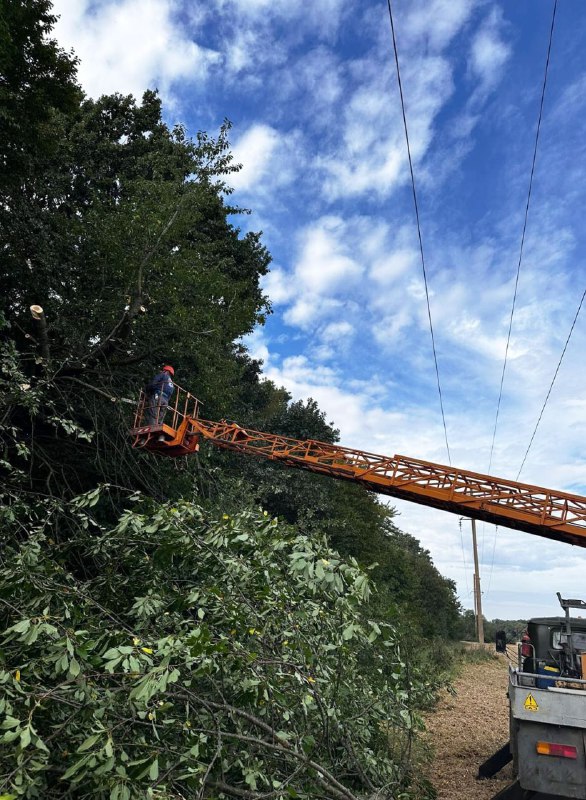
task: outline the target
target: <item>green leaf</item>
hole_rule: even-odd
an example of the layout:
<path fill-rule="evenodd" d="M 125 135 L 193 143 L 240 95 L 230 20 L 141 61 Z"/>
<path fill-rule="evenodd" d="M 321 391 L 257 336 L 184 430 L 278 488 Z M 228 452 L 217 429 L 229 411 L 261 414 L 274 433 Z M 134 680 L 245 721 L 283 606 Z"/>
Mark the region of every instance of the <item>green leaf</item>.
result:
<path fill-rule="evenodd" d="M 69 676 L 74 677 L 78 676 L 80 672 L 80 666 L 76 659 L 72 659 L 69 664 Z"/>
<path fill-rule="evenodd" d="M 86 751 L 95 745 L 97 741 L 102 737 L 102 733 L 97 733 L 85 739 L 83 743 L 78 747 L 76 752 L 79 753 Z"/>
<path fill-rule="evenodd" d="M 68 768 L 61 778 L 61 780 L 66 780 L 70 778 L 81 769 L 84 765 L 88 763 L 92 757 L 92 754 L 87 754 L 77 761 L 72 765 Z"/>
<path fill-rule="evenodd" d="M 30 627 L 31 623 L 29 619 L 25 619 L 16 624 L 10 628 L 6 631 L 7 633 L 13 631 L 18 633 L 22 633 L 27 631 Z"/>
<path fill-rule="evenodd" d="M 152 763 L 149 770 L 149 776 L 150 780 L 154 781 L 158 779 L 159 773 L 159 768 L 158 759 L 155 759 Z"/>
<path fill-rule="evenodd" d="M 343 630 L 342 634 L 342 638 L 346 641 L 351 640 L 354 634 L 355 627 L 352 623 Z"/>
<path fill-rule="evenodd" d="M 106 773 L 112 771 L 115 764 L 115 757 L 111 756 L 105 760 L 94 772 L 95 775 L 101 775 Z"/>
<path fill-rule="evenodd" d="M 117 666 L 122 660 L 123 656 L 118 656 L 118 657 L 106 663 L 105 666 L 106 671 L 112 674 Z"/>
<path fill-rule="evenodd" d="M 44 752 L 48 753 L 50 752 L 48 748 L 42 739 L 37 735 L 36 735 L 33 743 L 36 748 Z"/>
<path fill-rule="evenodd" d="M 30 744 L 31 740 L 31 732 L 30 725 L 27 725 L 22 731 L 20 737 L 20 745 L 23 750 Z"/>

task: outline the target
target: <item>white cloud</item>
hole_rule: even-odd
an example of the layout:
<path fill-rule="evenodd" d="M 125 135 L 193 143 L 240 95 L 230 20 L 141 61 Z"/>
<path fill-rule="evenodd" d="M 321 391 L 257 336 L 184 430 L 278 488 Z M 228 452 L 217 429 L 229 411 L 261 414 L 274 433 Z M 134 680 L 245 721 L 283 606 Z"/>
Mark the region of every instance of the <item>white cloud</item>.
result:
<path fill-rule="evenodd" d="M 347 321 L 330 322 L 320 333 L 321 338 L 326 342 L 339 345 L 343 344 L 347 345 L 354 332 L 353 326 Z"/>
<path fill-rule="evenodd" d="M 471 47 L 469 60 L 470 68 L 473 74 L 480 82 L 480 89 L 484 92 L 491 88 L 500 80 L 503 69 L 511 54 L 511 48 L 504 40 L 502 36 L 503 21 L 501 9 L 493 8 L 487 18 L 474 36 Z"/>
<path fill-rule="evenodd" d="M 348 254 L 342 234 L 345 226 L 341 218 L 330 216 L 322 218 L 316 225 L 310 227 L 304 234 L 300 256 L 295 267 L 295 275 L 306 290 L 317 293 L 334 290 L 342 285 L 346 288 L 362 274 L 362 266 Z"/>
<path fill-rule="evenodd" d="M 356 287 L 356 298 L 360 295 L 359 285 L 366 271 L 367 253 L 371 252 L 379 234 L 374 234 L 371 240 L 366 236 L 362 239 L 362 234 L 370 228 L 368 219 L 357 217 L 346 220 L 333 215 L 325 215 L 298 233 L 298 252 L 292 269 L 291 284 L 295 288 L 291 298 L 291 306 L 284 312 L 284 319 L 288 324 L 315 331 L 324 320 L 332 321 L 334 317 L 343 316 L 348 324 L 352 324 L 351 320 L 360 308 L 351 296 L 352 287 Z"/>
<path fill-rule="evenodd" d="M 439 51 L 446 47 L 468 21 L 476 4 L 475 0 L 417 0 L 417 2 L 412 2 L 404 21 L 397 33 L 400 44 L 401 36 L 405 36 L 405 43 L 411 48 L 429 48 L 433 51 Z"/>
<path fill-rule="evenodd" d="M 302 227 L 296 253 L 287 248 L 292 288 L 283 317 L 308 335 L 298 341 L 301 358 L 272 363 L 267 375 L 290 390 L 294 398 L 312 396 L 341 430 L 343 444 L 388 455 L 400 453 L 446 464 L 447 458 L 432 357 L 424 289 L 411 205 L 403 204 L 400 190 L 408 179 L 402 128 L 386 30 L 353 61 L 342 62 L 337 76 L 344 94 L 333 93 L 323 114 L 337 134 L 319 141 L 310 186 L 325 186 L 315 221 Z M 492 176 L 484 176 L 486 151 L 474 154 L 470 147 L 478 126 L 486 122 L 486 103 L 513 57 L 502 16 L 484 3 L 412 2 L 398 20 L 398 41 L 418 185 L 428 192 L 420 195 L 430 294 L 452 463 L 479 472 L 487 471 L 512 298 L 527 183 L 526 143 L 495 138 L 494 144 L 508 154 L 514 170 L 503 172 L 496 208 L 482 195 Z M 491 471 L 512 479 L 517 474 L 583 288 L 576 257 L 579 224 L 571 235 L 565 216 L 584 194 L 564 148 L 548 149 L 545 126 L 532 205 Z M 482 560 L 487 616 L 511 617 L 555 609 L 554 591 L 583 594 L 584 553 L 573 550 L 571 572 L 564 572 L 569 548 L 503 529 L 499 532 L 492 566 L 493 527 L 487 525 Z M 521 478 L 531 483 L 585 491 L 586 425 L 582 360 L 586 336 L 580 320 Z M 468 578 L 463 566 L 457 517 L 399 501 L 399 526 L 419 536 L 443 572 L 457 579 L 461 596 L 470 608 L 470 554 L 466 552 Z M 555 143 L 560 125 L 578 137 L 579 125 L 568 123 L 581 101 L 579 79 L 554 107 Z M 349 326 L 354 332 L 351 365 L 336 345 L 345 336 L 335 326 Z M 473 207 L 465 209 L 458 193 L 465 181 L 472 181 L 476 193 L 463 193 Z M 442 181 L 454 177 L 446 192 L 432 173 L 437 165 Z M 583 144 L 577 139 L 573 162 L 580 163 Z M 519 109 L 517 122 L 532 127 Z M 438 136 L 439 126 L 450 134 L 445 141 Z M 445 49 L 462 33 L 452 51 Z M 484 16 L 474 21 L 475 8 Z"/>
<path fill-rule="evenodd" d="M 248 350 L 251 358 L 262 361 L 266 372 L 269 367 L 272 360 L 269 348 L 269 344 L 262 329 L 256 328 L 253 332 L 242 338 L 242 342 Z"/>
<path fill-rule="evenodd" d="M 334 316 L 343 308 L 344 304 L 342 301 L 329 298 L 323 298 L 316 294 L 307 293 L 297 298 L 294 303 L 284 314 L 284 319 L 288 324 L 297 326 L 301 328 L 310 330 L 314 328 L 317 322 L 325 316 Z"/>
<path fill-rule="evenodd" d="M 330 362 L 334 357 L 336 353 L 335 348 L 326 344 L 317 344 L 313 350 L 312 355 L 315 361 L 319 363 Z"/>
<path fill-rule="evenodd" d="M 330 108 L 342 98 L 344 90 L 343 81 L 341 77 L 341 65 L 338 58 L 329 50 L 321 46 L 305 54 L 298 62 L 295 69 L 290 70 L 287 74 L 291 82 L 307 96 L 312 98 L 312 104 L 323 109 Z M 323 116 L 328 120 L 328 115 Z"/>
<path fill-rule="evenodd" d="M 381 284 L 388 284 L 392 283 L 407 272 L 412 272 L 418 265 L 420 258 L 419 253 L 413 249 L 401 248 L 389 254 L 381 255 L 374 260 L 370 273 L 372 279 Z"/>
<path fill-rule="evenodd" d="M 251 125 L 236 136 L 231 147 L 235 163 L 242 164 L 242 169 L 238 172 L 230 175 L 227 182 L 235 189 L 238 201 L 253 209 L 256 216 L 262 220 L 262 229 L 266 231 L 275 225 L 271 220 L 277 209 L 286 214 L 290 197 L 305 168 L 307 158 L 304 139 L 295 129 L 285 133 L 272 126 L 259 122 Z M 278 235 L 278 230 L 273 230 L 273 235 Z"/>
<path fill-rule="evenodd" d="M 258 77 L 263 68 L 282 69 L 283 79 L 287 79 L 292 68 L 297 73 L 297 66 L 292 66 L 292 53 L 305 38 L 330 44 L 334 42 L 344 17 L 350 13 L 351 4 L 342 0 L 314 0 L 310 3 L 300 0 L 209 0 L 204 16 L 209 25 L 221 32 L 221 48 L 224 56 L 223 77 L 228 82 L 238 80 L 240 89 L 266 89 L 266 84 L 275 74 Z M 198 23 L 202 21 L 201 10 L 192 17 Z"/>
<path fill-rule="evenodd" d="M 294 34 L 298 32 L 300 28 L 316 33 L 325 39 L 333 36 L 339 25 L 343 13 L 348 10 L 348 3 L 343 0 L 314 0 L 310 5 L 304 0 L 213 0 L 216 10 L 224 17 L 231 19 L 237 18 L 239 26 L 245 25 L 258 26 L 267 25 L 275 21 L 282 21 L 296 24 L 289 33 Z"/>
<path fill-rule="evenodd" d="M 258 33 L 252 30 L 238 30 L 233 37 L 226 49 L 226 59 L 225 63 L 229 73 L 233 76 L 248 70 L 253 59 L 253 54 L 258 53 L 259 41 Z"/>
<path fill-rule="evenodd" d="M 295 294 L 295 286 L 289 274 L 281 268 L 277 267 L 272 267 L 270 271 L 262 280 L 262 286 L 263 290 L 268 296 L 271 302 L 275 305 L 282 304 L 291 301 Z"/>
<path fill-rule="evenodd" d="M 396 350 L 398 341 L 403 331 L 413 324 L 413 314 L 406 308 L 404 304 L 400 304 L 400 307 L 391 313 L 386 313 L 385 316 L 378 317 L 372 326 L 372 333 L 378 346 L 386 350 Z"/>
<path fill-rule="evenodd" d="M 272 159 L 279 144 L 279 135 L 275 129 L 263 124 L 255 124 L 246 131 L 234 144 L 232 149 L 235 163 L 242 163 L 242 170 L 230 177 L 230 183 L 236 189 L 248 190 L 263 180 L 270 168 Z"/>
<path fill-rule="evenodd" d="M 61 45 L 68 48 L 73 47 L 80 58 L 79 79 L 85 91 L 93 98 L 106 93 L 131 93 L 139 98 L 146 88 L 159 88 L 164 96 L 169 96 L 172 86 L 178 82 L 193 84 L 202 81 L 219 59 L 219 54 L 208 48 L 200 46 L 188 36 L 175 15 L 179 7 L 177 0 L 110 0 L 91 5 L 89 0 L 54 0 L 54 11 L 61 17 L 55 27 L 55 34 Z"/>
<path fill-rule="evenodd" d="M 389 52 L 388 35 L 364 58 L 347 68 L 347 99 L 338 112 L 337 123 L 342 135 L 330 152 L 315 159 L 318 169 L 325 171 L 324 194 L 331 203 L 340 198 L 376 194 L 380 197 L 387 197 L 408 179 L 405 137 L 394 68 Z M 454 91 L 451 64 L 437 52 L 432 53 L 412 45 L 405 48 L 402 60 L 402 77 L 412 158 L 416 165 L 424 157 L 433 140 L 435 119 Z M 462 19 L 457 14 L 453 20 Z"/>

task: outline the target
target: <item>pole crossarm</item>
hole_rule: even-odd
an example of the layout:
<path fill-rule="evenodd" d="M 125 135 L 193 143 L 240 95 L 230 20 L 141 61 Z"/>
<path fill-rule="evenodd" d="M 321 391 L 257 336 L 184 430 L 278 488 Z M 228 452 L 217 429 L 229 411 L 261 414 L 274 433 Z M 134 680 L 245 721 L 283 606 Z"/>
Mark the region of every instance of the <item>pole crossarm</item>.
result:
<path fill-rule="evenodd" d="M 134 446 L 168 456 L 180 456 L 196 453 L 202 439 L 222 448 L 275 461 L 285 465 L 361 484 L 371 491 L 559 541 L 586 547 L 586 497 L 503 479 L 400 455 L 390 457 L 314 440 L 302 440 L 244 428 L 231 421 L 214 422 L 199 418 L 198 400 L 178 387 L 179 391 L 169 414 L 169 424 L 164 423 L 153 427 L 143 426 L 145 397 L 141 395 L 133 430 Z"/>

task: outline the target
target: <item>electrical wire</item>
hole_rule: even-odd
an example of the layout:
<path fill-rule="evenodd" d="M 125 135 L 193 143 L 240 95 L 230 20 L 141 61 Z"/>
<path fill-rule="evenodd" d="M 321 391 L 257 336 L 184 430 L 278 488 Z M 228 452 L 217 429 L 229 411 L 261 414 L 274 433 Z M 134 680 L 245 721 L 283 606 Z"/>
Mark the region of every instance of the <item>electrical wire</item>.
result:
<path fill-rule="evenodd" d="M 392 36 L 394 54 L 400 98 L 408 158 L 409 165 L 419 244 L 429 324 L 439 399 L 449 466 L 451 466 L 451 458 L 447 432 L 439 370 L 432 319 L 425 261 L 421 230 L 419 211 L 408 130 L 398 54 L 391 0 L 387 0 Z"/>
<path fill-rule="evenodd" d="M 544 74 L 539 111 L 533 155 L 523 227 L 515 283 L 513 298 L 506 345 L 498 399 L 489 460 L 488 474 L 490 474 L 499 415 L 509 348 L 518 287 L 519 278 L 522 261 L 531 196 L 542 117 L 547 80 L 550 60 L 551 50 L 558 0 L 554 0 L 554 2 Z"/>
<path fill-rule="evenodd" d="M 586 290 L 584 290 L 573 320 L 565 343 L 544 401 L 520 467 L 515 480 L 518 481 L 525 463 L 539 426 L 559 372 L 564 357 L 585 299 L 586 299 Z M 487 592 L 487 597 L 490 592 L 491 582 L 495 556 L 496 544 L 498 529 L 498 525 L 495 530 L 488 587 Z"/>
<path fill-rule="evenodd" d="M 525 453 L 520 467 L 515 480 L 518 480 L 527 458 L 528 454 L 533 442 L 555 382 L 560 369 L 561 365 L 583 304 L 586 297 L 586 289 L 581 298 L 565 343 L 544 401 L 528 446 Z"/>
<path fill-rule="evenodd" d="M 513 297 L 503 366 L 490 452 L 488 474 L 491 470 L 500 408 L 510 341 L 517 294 L 520 270 L 522 261 L 529 209 L 531 198 L 537 153 L 549 67 L 558 0 L 554 0 L 547 52 L 536 132 L 526 206 Z M 529 451 L 559 368 L 559 363 L 546 399 L 517 476 L 518 479 Z M 498 529 L 498 525 L 495 530 L 489 576 L 487 596 L 490 590 L 495 557 Z M 574 321 L 575 322 L 582 304 L 583 296 Z M 567 346 L 567 342 L 560 361 L 560 365 Z"/>
<path fill-rule="evenodd" d="M 525 243 L 525 236 L 533 186 L 533 179 L 537 157 L 537 150 L 541 128 L 541 120 L 543 116 L 543 108 L 545 97 L 553 37 L 558 0 L 554 0 L 547 49 L 539 109 L 539 115 L 537 119 L 537 128 L 535 132 L 535 144 L 533 148 L 533 159 L 531 163 L 531 173 L 529 177 L 529 187 L 527 193 L 527 202 L 525 206 L 525 217 L 523 221 L 523 230 L 521 236 L 521 245 L 519 249 L 519 257 L 511 310 L 505 355 L 494 424 L 488 467 L 488 474 L 490 475 L 495 442 L 504 383 L 512 329 L 519 282 L 519 275 L 523 258 L 523 250 Z M 579 307 L 563 351 L 537 422 L 517 476 L 518 480 L 530 449 L 558 372 L 564 354 L 584 300 L 583 294 Z M 490 592 L 498 532 L 498 524 L 495 530 L 488 579 L 488 595 Z"/>

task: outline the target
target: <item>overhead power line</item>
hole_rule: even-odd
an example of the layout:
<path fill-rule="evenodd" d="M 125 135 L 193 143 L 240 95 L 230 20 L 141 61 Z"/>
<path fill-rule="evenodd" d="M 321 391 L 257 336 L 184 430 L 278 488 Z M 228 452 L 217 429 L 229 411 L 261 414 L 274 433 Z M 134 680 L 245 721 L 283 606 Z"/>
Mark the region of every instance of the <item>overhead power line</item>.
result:
<path fill-rule="evenodd" d="M 570 340 L 583 304 L 586 297 L 586 289 L 581 298 L 560 357 L 540 412 L 528 446 L 523 458 L 521 465 L 517 474 L 516 479 L 518 481 L 533 442 L 555 382 Z"/>
<path fill-rule="evenodd" d="M 411 153 L 400 69 L 391 0 L 387 0 L 392 36 L 394 54 L 400 98 L 408 158 L 416 220 L 422 268 L 429 324 L 439 399 L 446 446 L 449 466 L 451 466 L 451 458 L 448 440 L 442 393 L 432 319 L 425 261 L 422 239 L 419 211 Z"/>
<path fill-rule="evenodd" d="M 520 271 L 522 262 L 529 209 L 531 199 L 536 160 L 545 96 L 555 21 L 558 0 L 555 0 L 553 8 L 547 53 L 536 132 L 531 170 L 520 247 L 509 325 L 503 367 L 502 371 L 490 452 L 488 472 L 490 474 L 492 462 L 497 428 L 507 362 L 519 280 Z"/>
<path fill-rule="evenodd" d="M 502 395 L 507 360 L 518 287 L 519 275 L 522 261 L 525 238 L 536 160 L 549 67 L 558 0 L 554 0 L 547 52 L 536 132 L 526 206 L 517 269 L 506 347 L 498 399 L 490 453 L 488 472 L 490 474 Z M 556 377 L 574 325 L 573 325 L 561 357 L 541 412 L 517 476 L 518 479 L 532 443 Z M 498 531 L 497 526 L 494 537 L 488 586 L 488 592 L 490 589 L 494 564 Z M 573 324 L 575 324 L 584 296 L 583 297 Z"/>

